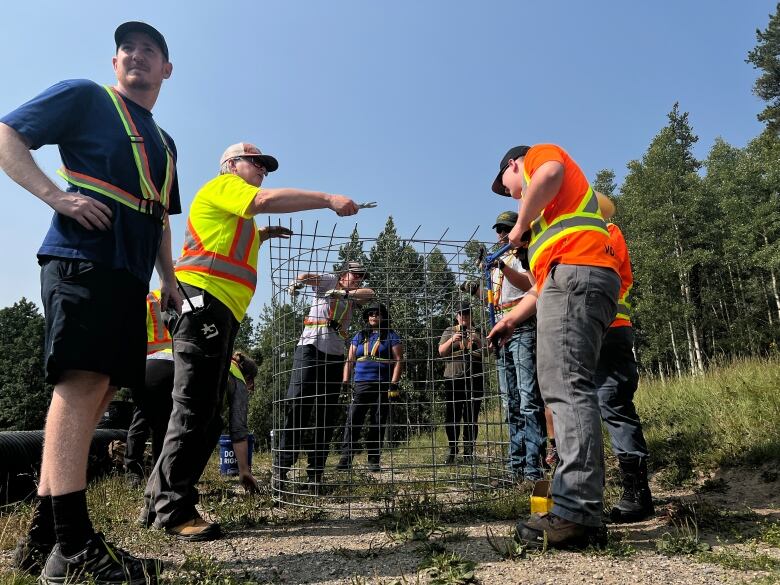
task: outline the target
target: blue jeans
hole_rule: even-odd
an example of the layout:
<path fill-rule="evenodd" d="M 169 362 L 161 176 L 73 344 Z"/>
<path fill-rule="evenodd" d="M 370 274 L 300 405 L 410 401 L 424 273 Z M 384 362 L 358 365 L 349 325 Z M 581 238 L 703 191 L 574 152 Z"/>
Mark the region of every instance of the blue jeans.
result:
<path fill-rule="evenodd" d="M 544 407 L 536 374 L 536 319 L 531 319 L 518 326 L 511 339 L 499 352 L 498 369 L 502 403 L 508 425 L 509 437 L 509 465 L 515 477 L 537 480 L 543 478 L 542 460 L 545 441 Z"/>
<path fill-rule="evenodd" d="M 634 334 L 632 326 L 610 327 L 603 341 L 594 381 L 597 388 L 602 419 L 609 432 L 613 452 L 618 456 L 632 455 L 643 459 L 648 457 L 648 449 L 643 433 L 641 421 L 634 405 L 633 398 L 638 386 L 638 369 L 633 353 Z"/>

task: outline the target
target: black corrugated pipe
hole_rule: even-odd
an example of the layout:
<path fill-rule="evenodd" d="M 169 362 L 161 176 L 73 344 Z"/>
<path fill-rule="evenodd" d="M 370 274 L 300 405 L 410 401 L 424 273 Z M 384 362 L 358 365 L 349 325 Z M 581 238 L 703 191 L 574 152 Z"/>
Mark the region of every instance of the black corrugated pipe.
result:
<path fill-rule="evenodd" d="M 35 479 L 39 476 L 44 434 L 44 431 L 0 431 L 0 503 L 6 504 L 27 498 L 35 492 Z M 99 476 L 110 468 L 108 453 L 108 446 L 111 441 L 116 440 L 126 441 L 127 431 L 115 429 L 98 429 L 93 436 L 89 454 L 88 477 L 93 478 Z"/>

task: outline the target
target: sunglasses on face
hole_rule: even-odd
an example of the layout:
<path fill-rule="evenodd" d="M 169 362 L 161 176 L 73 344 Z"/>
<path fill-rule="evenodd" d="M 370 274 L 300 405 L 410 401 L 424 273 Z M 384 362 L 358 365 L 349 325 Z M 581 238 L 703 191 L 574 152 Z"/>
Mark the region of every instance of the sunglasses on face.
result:
<path fill-rule="evenodd" d="M 511 231 L 510 228 L 504 226 L 500 226 L 495 228 L 495 230 L 497 234 L 509 233 Z"/>
<path fill-rule="evenodd" d="M 249 163 L 256 168 L 261 170 L 264 176 L 269 175 L 262 161 L 253 157 L 239 157 L 239 159 Z"/>
<path fill-rule="evenodd" d="M 380 316 L 380 313 L 376 311 L 369 311 L 367 314 L 368 317 L 376 317 Z"/>

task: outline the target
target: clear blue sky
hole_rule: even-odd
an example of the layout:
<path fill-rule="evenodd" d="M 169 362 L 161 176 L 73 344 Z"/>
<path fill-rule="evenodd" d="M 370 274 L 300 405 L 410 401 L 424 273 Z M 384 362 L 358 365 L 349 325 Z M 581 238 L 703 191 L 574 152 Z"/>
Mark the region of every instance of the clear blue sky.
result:
<path fill-rule="evenodd" d="M 346 194 L 358 201 L 378 201 L 379 207 L 342 220 L 326 211 L 295 214 L 294 223 L 337 225 L 337 234 L 347 235 L 357 220 L 361 236 L 376 236 L 392 214 L 401 236 L 409 237 L 420 224 L 419 237 L 436 238 L 449 226 L 448 239 L 466 239 L 479 224 L 478 238 L 491 240 L 494 217 L 515 204 L 489 192 L 500 158 L 509 146 L 551 141 L 564 145 L 591 178 L 602 168 L 613 168 L 621 180 L 628 160 L 640 158 L 678 100 L 700 138 L 696 153 L 703 158 L 718 135 L 740 147 L 762 130 L 755 117 L 764 105 L 750 93 L 756 73 L 744 60 L 777 4 L 772 0 L 734 2 L 625 2 L 598 0 L 587 2 L 473 2 L 436 0 L 249 2 L 55 2 L 49 0 L 6 4 L 0 46 L 0 113 L 7 112 L 60 79 L 89 78 L 101 83 L 112 82 L 113 30 L 124 20 L 146 20 L 167 36 L 174 70 L 154 110 L 156 120 L 177 140 L 179 181 L 185 210 L 199 186 L 216 174 L 219 155 L 227 145 L 246 139 L 279 158 L 281 168 L 266 179 L 267 187 L 295 186 Z M 51 219 L 50 209 L 2 175 L 0 179 L 3 278 L 0 285 L 0 308 L 24 297 L 39 303 L 39 276 L 35 254 Z M 249 314 L 254 317 L 270 296 L 267 255 L 261 252 L 259 287 Z M 60 164 L 55 147 L 45 147 L 34 156 L 51 176 Z M 184 214 L 173 219 L 174 257 L 183 241 Z"/>

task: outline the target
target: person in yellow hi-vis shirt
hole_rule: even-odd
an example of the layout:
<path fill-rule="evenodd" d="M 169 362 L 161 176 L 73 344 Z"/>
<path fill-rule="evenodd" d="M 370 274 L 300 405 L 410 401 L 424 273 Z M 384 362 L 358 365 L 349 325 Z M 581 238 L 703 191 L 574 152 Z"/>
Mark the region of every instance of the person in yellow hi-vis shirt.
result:
<path fill-rule="evenodd" d="M 235 337 L 255 289 L 258 248 L 261 242 L 272 237 L 290 237 L 291 231 L 281 227 L 265 227 L 258 230 L 253 217 L 260 213 L 283 213 L 328 208 L 343 217 L 358 213 L 358 205 L 348 197 L 292 188 L 260 189 L 263 179 L 278 168 L 278 161 L 247 142 L 228 147 L 220 159 L 220 175 L 205 184 L 197 193 L 190 208 L 183 250 L 175 268 L 183 298 L 182 313 L 173 334 L 175 373 L 172 411 L 161 455 L 147 483 L 141 520 L 148 526 L 153 523 L 178 539 L 193 541 L 210 540 L 219 537 L 219 525 L 202 519 L 195 507 L 198 497 L 196 485 L 217 442 L 222 428 L 220 412 Z"/>

